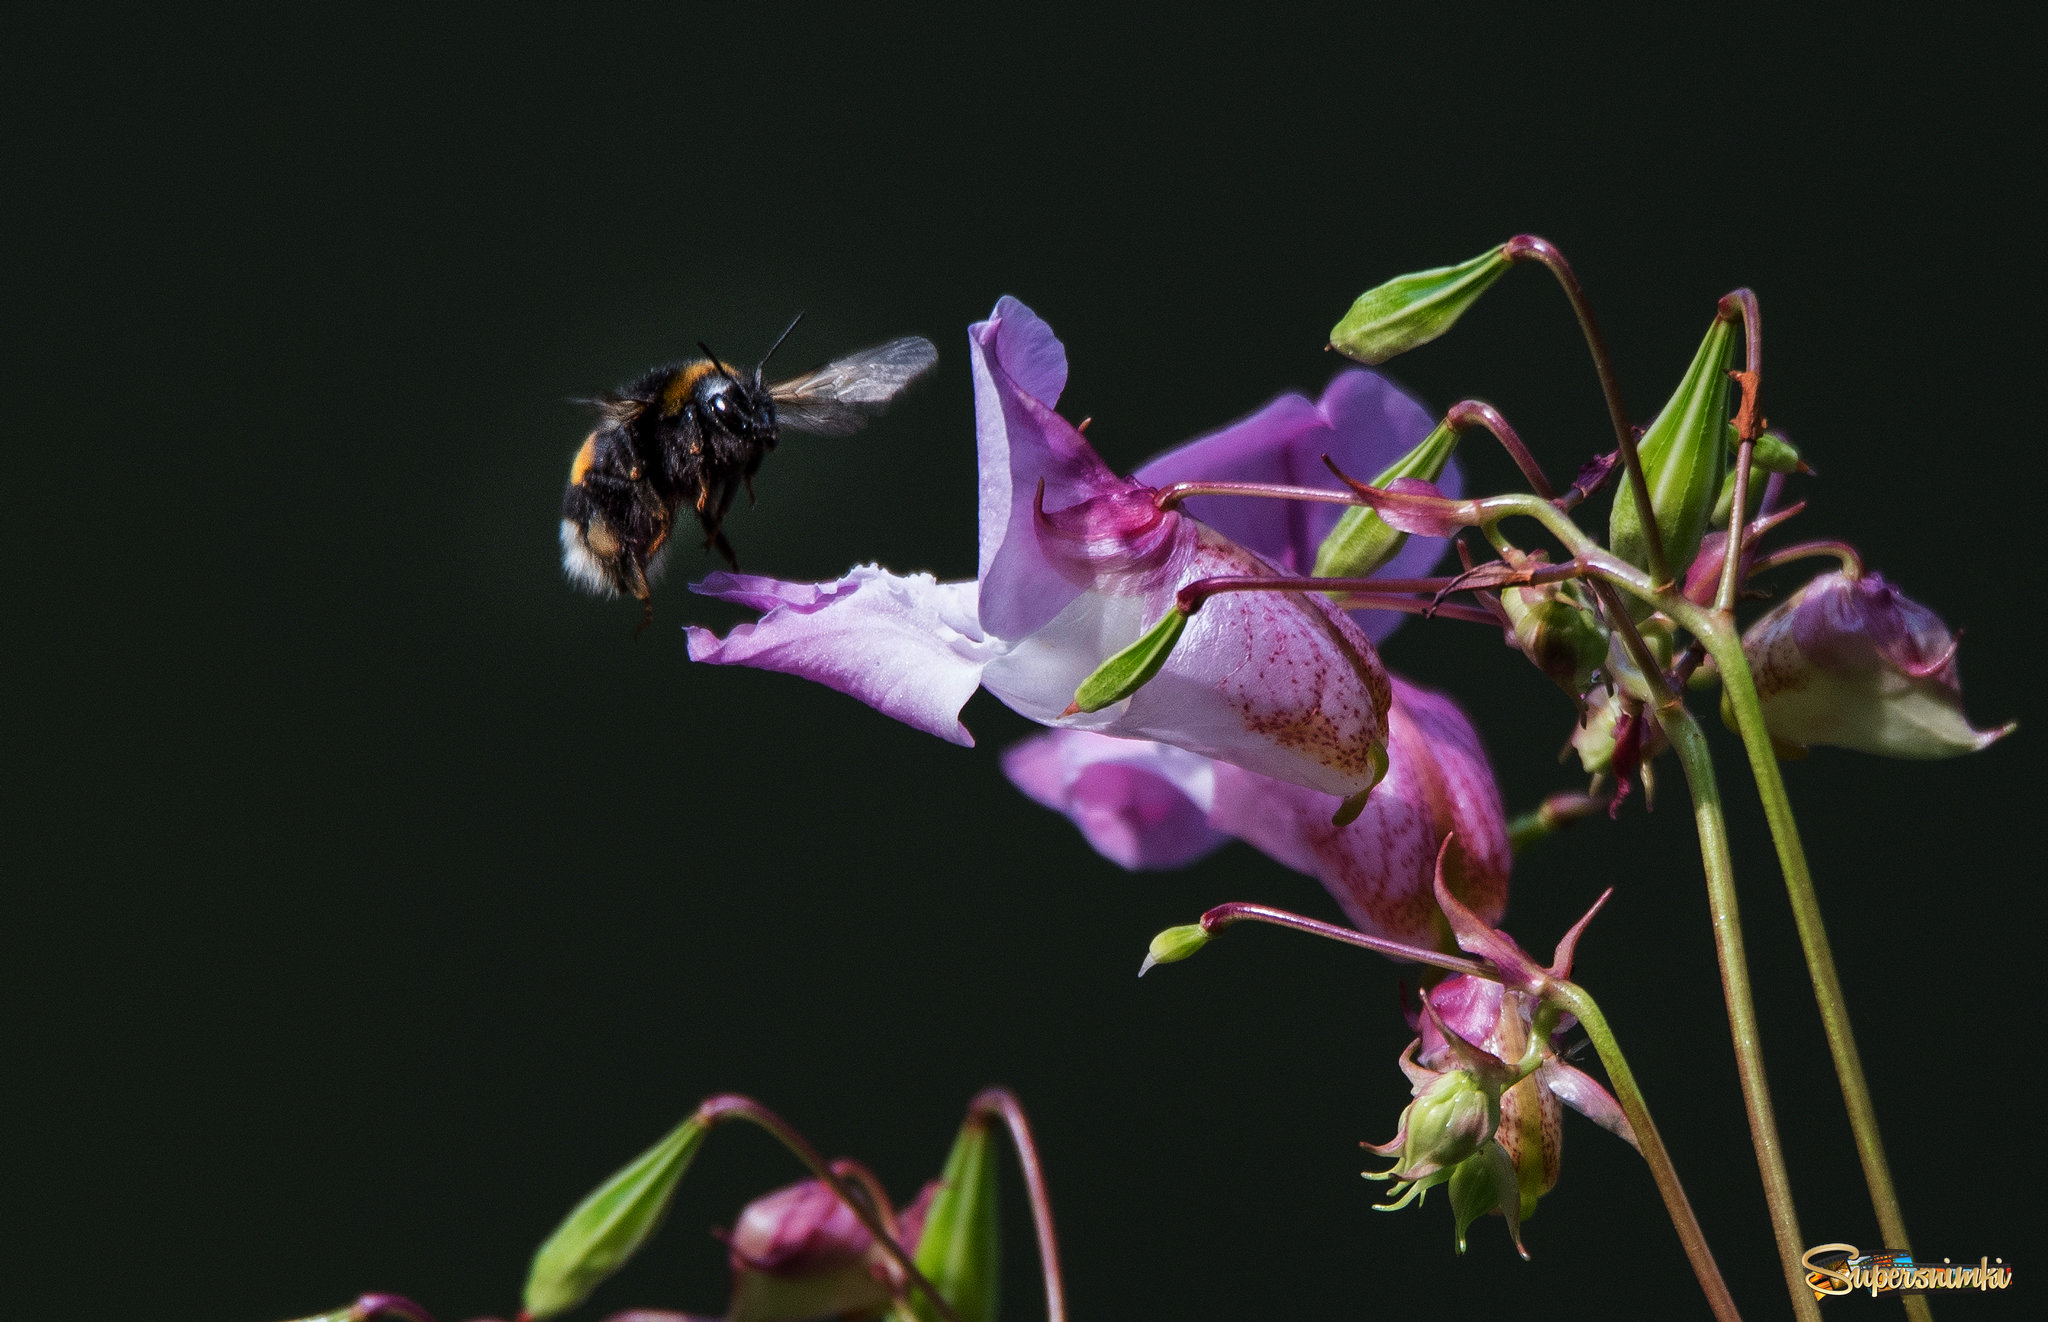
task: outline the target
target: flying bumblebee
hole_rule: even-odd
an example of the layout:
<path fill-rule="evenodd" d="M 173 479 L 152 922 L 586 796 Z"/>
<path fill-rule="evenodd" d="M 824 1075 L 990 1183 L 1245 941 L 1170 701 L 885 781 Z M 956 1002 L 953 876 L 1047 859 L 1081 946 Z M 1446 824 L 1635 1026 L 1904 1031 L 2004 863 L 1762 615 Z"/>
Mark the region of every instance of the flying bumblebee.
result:
<path fill-rule="evenodd" d="M 797 323 L 793 321 L 752 372 L 734 372 L 702 343 L 703 359 L 662 367 L 595 401 L 601 417 L 573 458 L 559 527 L 564 567 L 572 582 L 600 596 L 630 595 L 643 603 L 642 629 L 653 617 L 650 583 L 667 548 L 678 512 L 686 503 L 693 509 L 709 550 L 714 548 L 736 569 L 739 562 L 720 527 L 741 485 L 752 499 L 752 478 L 784 429 L 829 436 L 851 435 L 937 362 L 935 346 L 922 337 L 904 337 L 855 353 L 789 379 L 765 384 L 762 368 Z"/>

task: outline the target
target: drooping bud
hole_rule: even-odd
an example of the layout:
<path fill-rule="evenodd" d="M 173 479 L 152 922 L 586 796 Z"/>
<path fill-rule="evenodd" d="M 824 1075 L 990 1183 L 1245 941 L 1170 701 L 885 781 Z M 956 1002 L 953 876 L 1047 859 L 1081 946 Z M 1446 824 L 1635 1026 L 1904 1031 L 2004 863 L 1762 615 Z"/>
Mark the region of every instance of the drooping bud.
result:
<path fill-rule="evenodd" d="M 1455 1220 L 1456 1251 L 1462 1255 L 1467 1249 L 1467 1231 L 1472 1223 L 1488 1213 L 1497 1212 L 1503 1216 L 1518 1253 L 1525 1259 L 1529 1256 L 1520 1238 L 1520 1223 L 1526 1205 L 1514 1159 L 1499 1140 L 1488 1143 L 1454 1170 L 1449 1181 L 1449 1192 Z"/>
<path fill-rule="evenodd" d="M 1725 375 L 1735 339 L 1736 321 L 1717 318 L 1710 328 L 1685 376 L 1637 445 L 1667 565 L 1678 571 L 1690 564 L 1707 529 L 1726 471 L 1730 384 Z M 1609 545 L 1614 552 L 1638 566 L 1648 566 L 1647 539 L 1631 483 L 1619 488 L 1611 516 Z"/>
<path fill-rule="evenodd" d="M 1361 505 L 1347 509 L 1319 547 L 1312 573 L 1318 577 L 1367 577 L 1386 565 L 1405 545 L 1408 534 L 1390 526 L 1378 512 Z M 1434 483 L 1442 473 L 1456 447 L 1459 433 L 1446 422 L 1441 422 L 1422 442 L 1373 478 L 1370 485 L 1385 489 L 1401 478 Z"/>
<path fill-rule="evenodd" d="M 1337 352 L 1372 366 L 1441 336 L 1511 266 L 1503 245 L 1458 265 L 1402 275 L 1361 295 L 1331 333 L 1330 344 Z"/>
<path fill-rule="evenodd" d="M 1154 937 L 1139 972 L 1140 978 L 1156 965 L 1177 962 L 1191 956 L 1208 943 L 1209 935 L 1199 923 L 1166 928 Z"/>
<path fill-rule="evenodd" d="M 1608 654 L 1608 638 L 1592 612 L 1569 598 L 1555 585 L 1531 587 L 1511 586 L 1503 589 L 1499 597 L 1512 629 L 1513 640 L 1535 666 L 1575 699 L 1587 690 Z"/>
<path fill-rule="evenodd" d="M 648 1150 L 618 1171 L 575 1207 L 535 1254 L 523 1295 L 524 1313 L 537 1321 L 574 1308 L 636 1251 L 660 1224 L 676 1186 L 708 1134 L 708 1126 L 695 1113 Z"/>
<path fill-rule="evenodd" d="M 1795 746 L 1827 744 L 1903 758 L 1932 759 L 1978 751 L 2017 728 L 2015 723 L 1983 730 L 1973 728 L 1964 715 L 1955 654 L 1958 640 L 1932 611 L 1906 598 L 1875 572 L 1857 578 L 1841 570 L 1817 577 L 1746 630 L 1742 644 L 1761 697 L 1765 722 L 1773 739 Z M 1732 722 L 1732 711 L 1724 689 L 1723 716 Z"/>

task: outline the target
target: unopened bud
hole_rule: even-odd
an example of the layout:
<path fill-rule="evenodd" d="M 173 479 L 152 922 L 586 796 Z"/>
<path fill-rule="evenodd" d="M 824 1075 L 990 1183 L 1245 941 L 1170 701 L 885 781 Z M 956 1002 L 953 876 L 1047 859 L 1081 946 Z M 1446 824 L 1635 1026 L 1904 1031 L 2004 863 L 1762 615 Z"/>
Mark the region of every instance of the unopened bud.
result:
<path fill-rule="evenodd" d="M 1371 366 L 1440 337 L 1512 265 L 1500 246 L 1460 264 L 1400 276 L 1361 295 L 1331 333 L 1330 344 L 1336 351 Z"/>
<path fill-rule="evenodd" d="M 1139 972 L 1140 978 L 1156 965 L 1177 962 L 1188 958 L 1205 946 L 1210 938 L 1208 933 L 1199 923 L 1166 928 L 1154 937 Z"/>
<path fill-rule="evenodd" d="M 1510 587 L 1503 590 L 1499 596 L 1512 628 L 1514 641 L 1536 667 L 1574 698 L 1585 692 L 1608 655 L 1608 639 L 1592 612 L 1565 598 L 1556 587 Z"/>
<path fill-rule="evenodd" d="M 1483 1084 L 1471 1073 L 1461 1069 L 1443 1072 L 1422 1085 L 1403 1112 L 1397 1137 L 1385 1145 L 1366 1145 L 1372 1152 L 1396 1157 L 1395 1165 L 1387 1171 L 1367 1174 L 1371 1178 L 1419 1184 L 1423 1189 L 1449 1178 L 1451 1169 L 1475 1153 L 1493 1136 L 1500 1120 L 1497 1093 Z"/>
<path fill-rule="evenodd" d="M 1637 446 L 1667 566 L 1679 571 L 1690 564 L 1707 529 L 1726 472 L 1729 383 L 1725 375 L 1735 338 L 1736 322 L 1718 317 L 1710 328 L 1685 376 Z M 1617 493 L 1610 524 L 1610 548 L 1637 566 L 1648 566 L 1647 538 L 1632 485 L 1624 484 Z"/>

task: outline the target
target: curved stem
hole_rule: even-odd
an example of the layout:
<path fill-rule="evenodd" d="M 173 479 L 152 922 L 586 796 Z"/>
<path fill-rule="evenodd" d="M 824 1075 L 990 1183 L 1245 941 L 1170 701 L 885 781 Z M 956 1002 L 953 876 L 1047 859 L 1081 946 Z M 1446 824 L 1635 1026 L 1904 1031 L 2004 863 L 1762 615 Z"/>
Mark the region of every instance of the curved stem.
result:
<path fill-rule="evenodd" d="M 774 1112 L 749 1098 L 735 1094 L 719 1094 L 703 1101 L 696 1113 L 707 1126 L 729 1119 L 743 1119 L 766 1131 L 801 1160 L 850 1212 L 902 1272 L 906 1280 L 929 1299 L 946 1322 L 961 1322 L 956 1311 L 918 1267 L 909 1252 L 888 1232 L 882 1220 L 799 1132 Z"/>
<path fill-rule="evenodd" d="M 1445 416 L 1445 423 L 1460 432 L 1476 426 L 1488 431 L 1509 454 L 1536 493 L 1546 499 L 1553 499 L 1556 493 L 1544 471 L 1515 430 L 1493 406 L 1483 401 L 1468 399 L 1455 403 Z"/>
<path fill-rule="evenodd" d="M 1241 902 L 1233 902 L 1214 907 L 1202 915 L 1199 924 L 1205 932 L 1212 936 L 1241 921 L 1265 923 L 1367 949 L 1392 958 L 1412 961 L 1492 981 L 1500 981 L 1500 974 L 1489 965 L 1469 959 L 1373 936 L 1268 906 Z"/>
<path fill-rule="evenodd" d="M 1796 1316 L 1808 1322 L 1818 1322 L 1819 1314 L 1801 1262 L 1804 1249 L 1766 1076 L 1742 934 L 1734 874 L 1719 789 L 1704 737 L 1696 721 L 1680 702 L 1658 705 L 1656 715 L 1679 758 L 1692 795 L 1713 920 L 1715 942 L 1746 1111 L 1782 1267 Z"/>
<path fill-rule="evenodd" d="M 1859 1157 L 1887 1252 L 1911 1251 L 1871 1096 L 1805 854 L 1763 716 L 1760 699 L 1738 635 L 1714 621 L 1679 618 L 1703 640 L 1721 672 L 1724 693 L 1735 716 L 1771 832 Z M 1924 1298 L 1909 1295 L 1905 1301 L 1909 1316 L 1923 1321 L 1931 1316 Z"/>
<path fill-rule="evenodd" d="M 1046 1191 L 1041 1163 L 1033 1135 L 1019 1099 L 1007 1088 L 991 1087 L 976 1095 L 969 1104 L 969 1114 L 1001 1117 L 1008 1131 L 1024 1177 L 1033 1216 L 1045 1286 L 1048 1322 L 1065 1322 L 1066 1312 L 1062 1274 L 1050 1201 Z"/>
<path fill-rule="evenodd" d="M 1860 578 L 1863 570 L 1860 554 L 1848 543 L 1831 540 L 1815 540 L 1786 546 L 1754 560 L 1749 568 L 1752 574 L 1759 573 L 1807 558 L 1834 557 L 1840 562 L 1844 572 L 1852 578 Z"/>
<path fill-rule="evenodd" d="M 1640 517 L 1647 551 L 1648 567 L 1656 584 L 1667 583 L 1671 577 L 1631 424 L 1620 395 L 1616 373 L 1582 286 L 1564 255 L 1547 241 L 1533 235 L 1520 235 L 1508 241 L 1503 251 L 1509 262 L 1536 261 L 1548 269 L 1558 281 L 1572 307 L 1591 354 Z"/>
<path fill-rule="evenodd" d="M 1728 1322 L 1740 1317 L 1634 1076 L 1611 1029 L 1593 998 L 1576 984 L 1562 981 L 1552 984 L 1548 997 L 1573 1014 L 1588 1034 L 1635 1134 L 1637 1146 L 1650 1170 L 1686 1254 L 1716 1317 Z"/>

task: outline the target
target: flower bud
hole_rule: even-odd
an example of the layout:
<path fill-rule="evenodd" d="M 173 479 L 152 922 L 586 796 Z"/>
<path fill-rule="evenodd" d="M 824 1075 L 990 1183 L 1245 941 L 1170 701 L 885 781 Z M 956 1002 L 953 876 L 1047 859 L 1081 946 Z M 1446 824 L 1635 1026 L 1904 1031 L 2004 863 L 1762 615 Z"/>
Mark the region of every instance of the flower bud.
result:
<path fill-rule="evenodd" d="M 916 1248 L 917 1266 L 951 1305 L 958 1322 L 993 1322 L 999 1296 L 1000 1237 L 995 1154 L 990 1122 L 985 1116 L 971 1115 L 961 1129 L 940 1176 Z M 909 1314 L 921 1322 L 941 1322 L 942 1313 L 922 1291 L 912 1291 Z"/>
<path fill-rule="evenodd" d="M 1502 590 L 1500 600 L 1510 622 L 1514 642 L 1537 668 L 1575 698 L 1586 692 L 1608 653 L 1608 639 L 1591 612 L 1569 599 L 1555 586 L 1533 587 L 1511 586 Z"/>
<path fill-rule="evenodd" d="M 1502 246 L 1460 264 L 1400 276 L 1361 295 L 1331 333 L 1330 344 L 1338 352 L 1372 366 L 1441 336 L 1511 265 Z"/>
<path fill-rule="evenodd" d="M 1155 965 L 1176 962 L 1188 958 L 1205 946 L 1210 938 L 1206 930 L 1199 923 L 1166 928 L 1154 937 L 1139 972 L 1140 978 Z"/>
<path fill-rule="evenodd" d="M 1793 746 L 1827 744 L 1903 758 L 1932 759 L 1978 751 L 2012 731 L 2016 723 L 1985 730 L 1974 729 L 1964 716 L 1955 654 L 1957 639 L 1932 611 L 1908 599 L 1875 573 L 1855 577 L 1838 570 L 1815 578 L 1744 633 L 1743 647 L 1761 697 L 1765 724 L 1774 739 Z M 1724 689 L 1723 716 L 1732 723 L 1732 708 Z"/>
<path fill-rule="evenodd" d="M 1385 566 L 1406 544 L 1408 533 L 1393 528 L 1375 511 L 1362 505 L 1348 508 L 1319 547 L 1312 573 L 1318 577 L 1367 577 Z M 1375 476 L 1369 485 L 1383 489 L 1403 478 L 1433 483 L 1442 473 L 1457 445 L 1459 433 L 1445 422 L 1438 425 L 1420 444 Z"/>
<path fill-rule="evenodd" d="M 1734 342 L 1736 322 L 1718 317 L 1710 328 L 1683 380 L 1639 441 L 1638 450 L 1667 565 L 1678 572 L 1691 563 L 1708 526 L 1726 472 L 1729 383 L 1725 375 Z M 1638 566 L 1648 566 L 1647 540 L 1632 484 L 1624 483 L 1618 491 L 1610 521 L 1610 545 L 1614 552 Z"/>
<path fill-rule="evenodd" d="M 536 1252 L 523 1295 L 524 1313 L 531 1319 L 546 1318 L 573 1308 L 634 1253 L 661 1223 L 677 1184 L 708 1134 L 709 1125 L 694 1113 L 663 1139 L 613 1175 L 580 1203 Z"/>
<path fill-rule="evenodd" d="M 744 1208 L 727 1239 L 733 1275 L 733 1293 L 728 1312 L 729 1322 L 792 1322 L 799 1319 L 868 1312 L 886 1306 L 892 1297 L 889 1287 L 876 1269 L 878 1255 L 872 1237 L 834 1193 L 818 1179 L 806 1179 L 758 1198 Z"/>
<path fill-rule="evenodd" d="M 1389 1208 L 1401 1206 L 1426 1189 L 1449 1179 L 1452 1168 L 1475 1154 L 1494 1134 L 1500 1118 L 1497 1089 L 1488 1087 L 1467 1070 L 1457 1069 L 1436 1073 L 1418 1068 L 1422 1076 L 1416 1084 L 1413 1099 L 1403 1111 L 1397 1135 L 1385 1145 L 1363 1144 L 1369 1151 L 1396 1158 L 1395 1165 L 1385 1172 L 1366 1172 L 1367 1178 L 1396 1180 L 1393 1192 L 1402 1195 Z"/>

